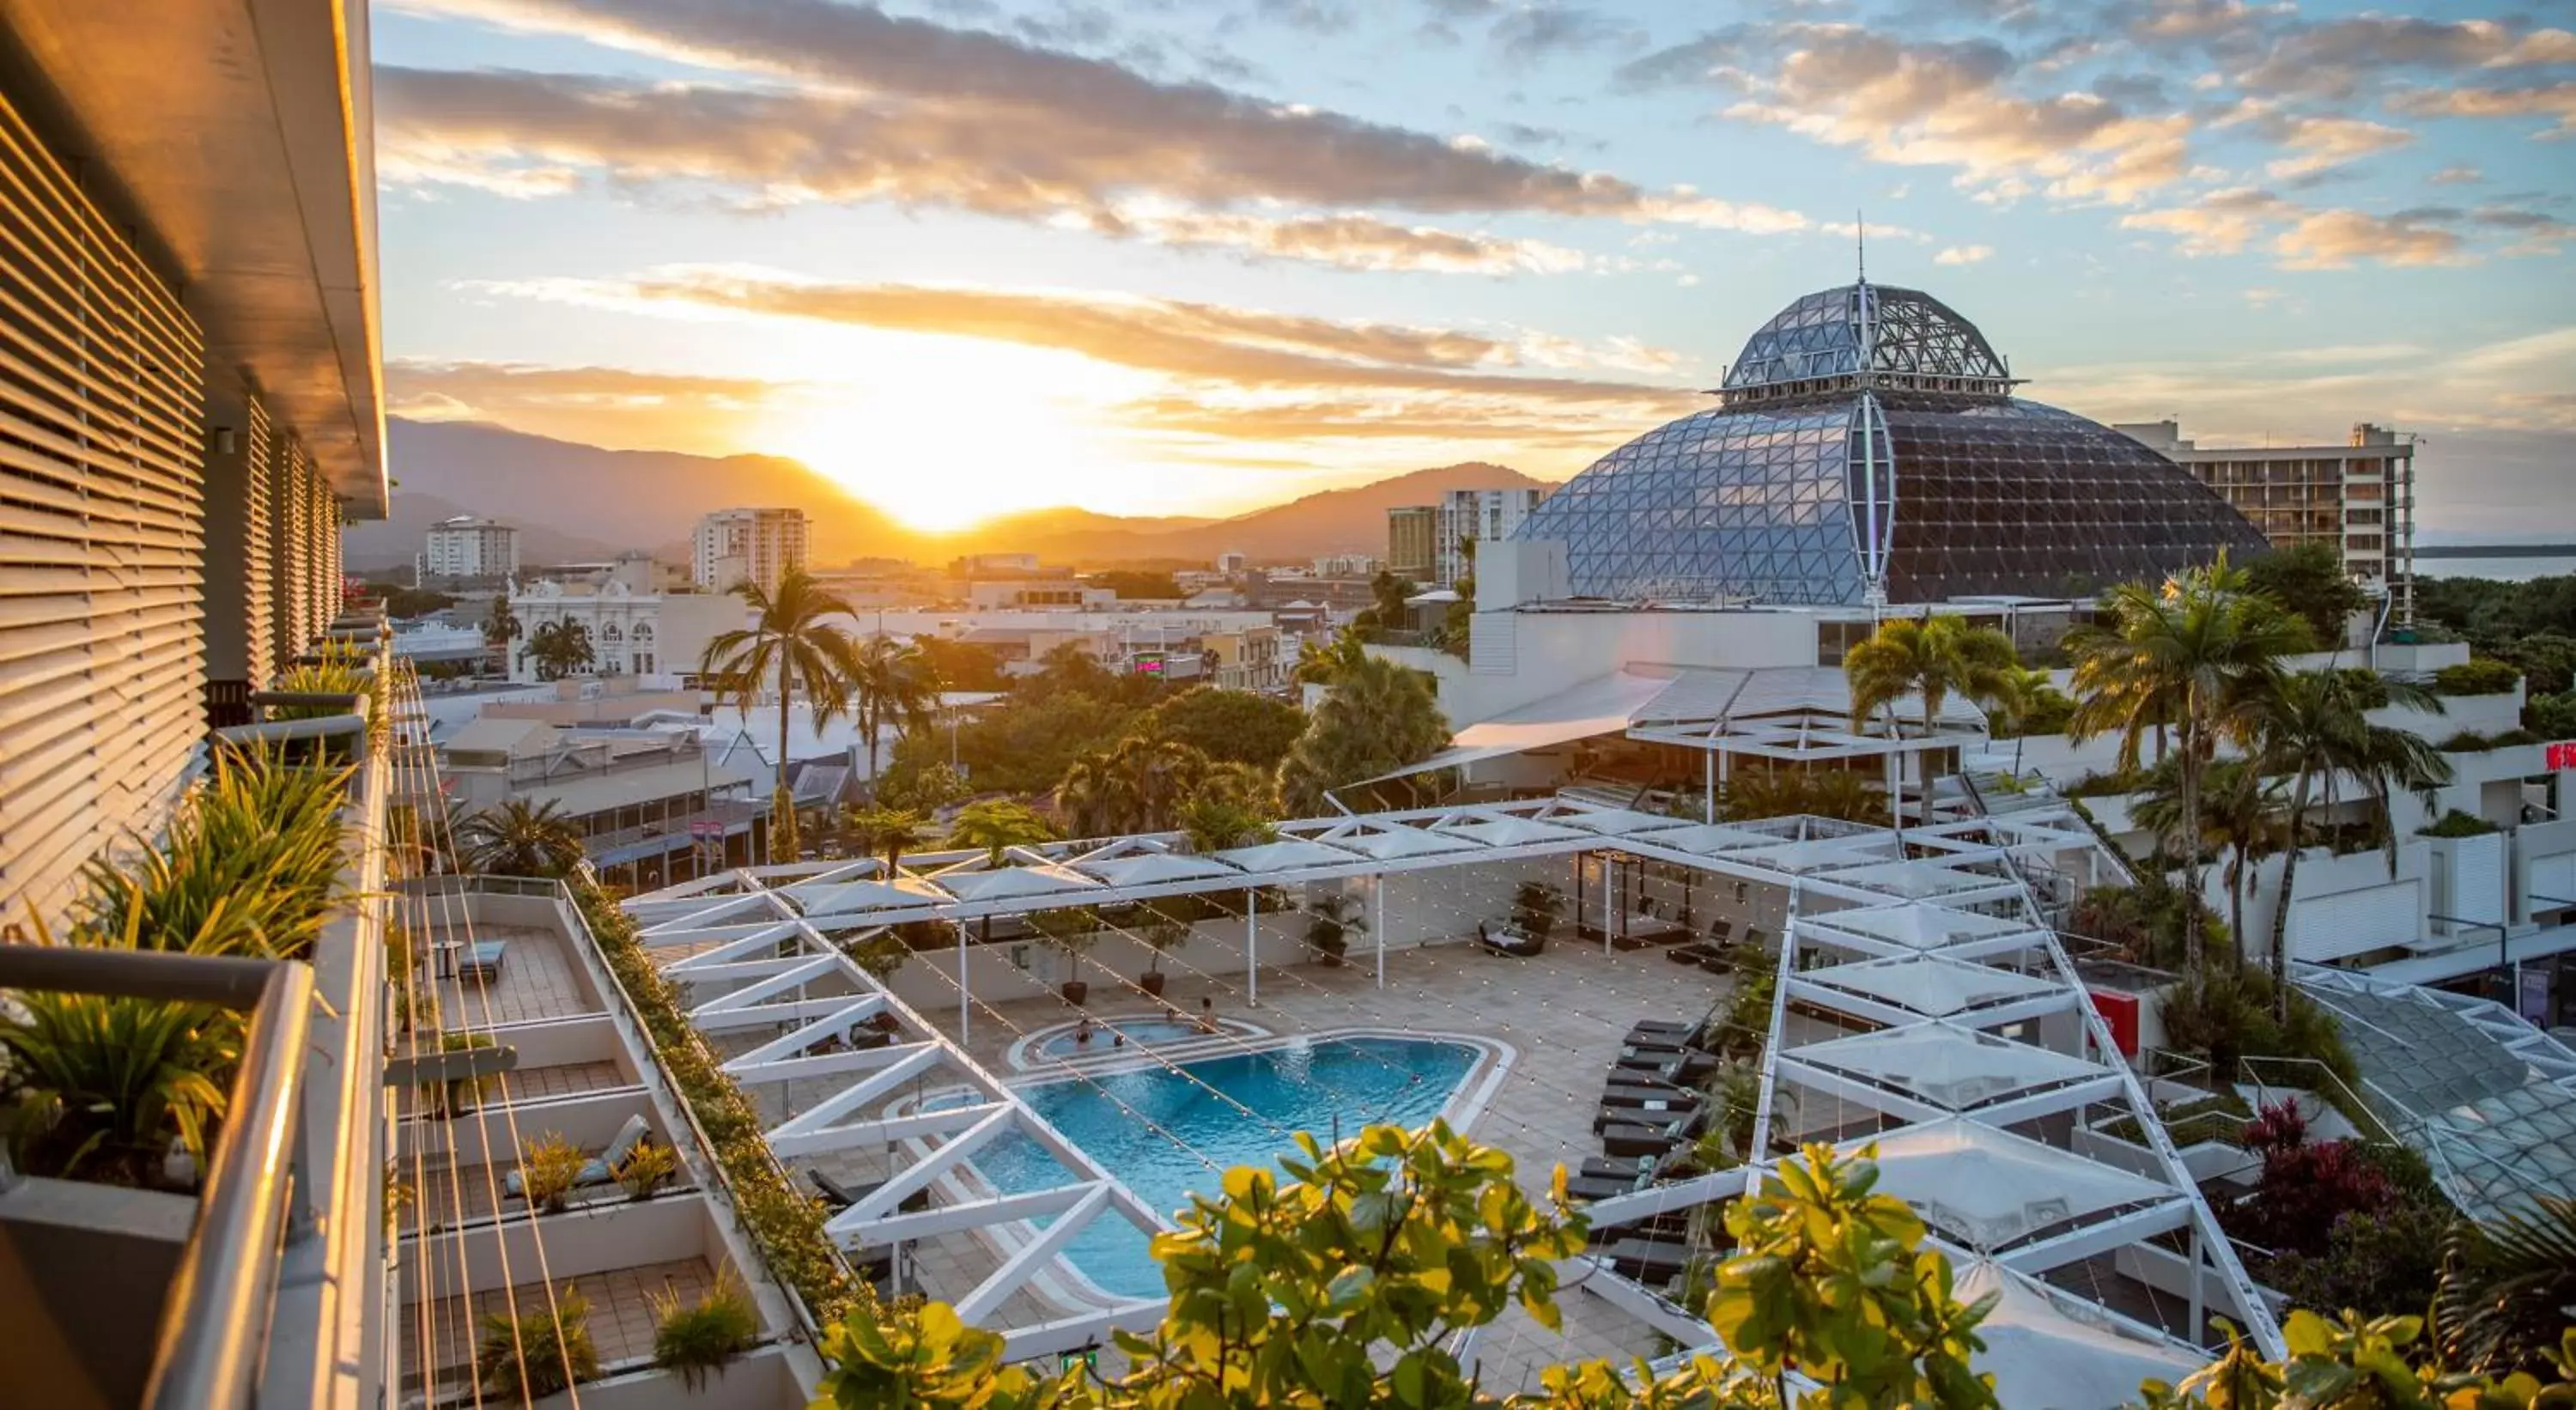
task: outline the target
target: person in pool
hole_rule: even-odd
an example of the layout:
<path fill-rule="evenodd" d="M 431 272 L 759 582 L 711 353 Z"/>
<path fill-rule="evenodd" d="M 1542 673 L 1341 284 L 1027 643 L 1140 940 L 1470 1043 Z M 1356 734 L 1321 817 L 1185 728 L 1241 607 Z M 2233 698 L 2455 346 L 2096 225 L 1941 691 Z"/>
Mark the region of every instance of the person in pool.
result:
<path fill-rule="evenodd" d="M 1203 996 L 1200 1011 L 1196 1023 L 1197 1030 L 1204 1033 L 1213 1033 L 1219 1030 L 1213 1010 L 1212 997 Z"/>
<path fill-rule="evenodd" d="M 1078 1025 L 1074 1038 L 1077 1046 L 1087 1046 L 1092 1039 L 1093 1029 L 1091 1020 L 1086 1016 Z"/>

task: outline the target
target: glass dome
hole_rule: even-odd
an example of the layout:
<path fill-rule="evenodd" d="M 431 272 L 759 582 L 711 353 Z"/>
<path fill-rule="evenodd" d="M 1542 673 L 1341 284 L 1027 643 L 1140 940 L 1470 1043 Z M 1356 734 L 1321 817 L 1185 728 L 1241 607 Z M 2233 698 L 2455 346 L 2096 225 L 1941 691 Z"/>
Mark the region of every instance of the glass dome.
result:
<path fill-rule="evenodd" d="M 1915 291 L 1859 284 L 1802 297 L 1756 332 L 1725 379 L 1719 406 L 1669 423 L 1612 452 L 1541 503 L 1514 537 L 1565 542 L 1574 593 L 1621 600 L 1747 600 L 1794 605 L 1860 605 L 1876 587 L 1892 602 L 1933 602 L 1966 595 L 2068 596 L 2265 546 L 2261 534 L 2211 490 L 2145 445 L 2070 412 L 2012 397 L 2007 365 L 1975 327 L 1938 301 Z"/>

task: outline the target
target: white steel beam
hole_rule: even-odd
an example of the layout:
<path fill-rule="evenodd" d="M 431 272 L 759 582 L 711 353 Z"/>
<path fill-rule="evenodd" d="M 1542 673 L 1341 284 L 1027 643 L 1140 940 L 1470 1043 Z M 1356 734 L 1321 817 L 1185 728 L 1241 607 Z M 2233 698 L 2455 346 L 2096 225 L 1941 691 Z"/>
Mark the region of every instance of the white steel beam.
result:
<path fill-rule="evenodd" d="M 2045 1238 L 1996 1255 L 1997 1261 L 2018 1271 L 2035 1274 L 2144 1240 L 2155 1234 L 2188 1226 L 2193 1221 L 2189 1200 L 2178 1193 L 2174 1198 Z"/>
<path fill-rule="evenodd" d="M 829 1096 L 770 1131 L 770 1138 L 804 1136 L 833 1126 L 845 1115 L 888 1097 L 905 1083 L 927 1075 L 941 1064 L 946 1050 L 937 1043 L 922 1043 L 891 1050 L 898 1056 L 858 1081 Z"/>
<path fill-rule="evenodd" d="M 857 1206 L 832 1218 L 825 1229 L 846 1248 L 876 1246 L 1057 1214 L 1073 1207 L 1098 1190 L 1097 1182 L 1083 1182 L 1028 1192 L 950 1204 L 912 1213 L 890 1213 L 876 1218 L 860 1218 Z"/>
<path fill-rule="evenodd" d="M 1093 1185 L 1073 1204 L 953 1306 L 958 1316 L 971 1325 L 980 1323 L 1044 1264 L 1055 1257 L 1075 1235 L 1109 1204 L 1109 1191 L 1105 1185 Z"/>
<path fill-rule="evenodd" d="M 702 1033 L 712 1034 L 772 1026 L 801 1025 L 839 1013 L 852 1004 L 854 996 L 843 994 L 731 1009 L 691 1011 L 690 1020 Z"/>
<path fill-rule="evenodd" d="M 821 980 L 839 976 L 839 968 L 831 955 L 818 955 L 805 958 L 797 967 L 734 990 L 697 1006 L 690 1011 L 691 1018 L 750 1008 L 762 1001 Z"/>
<path fill-rule="evenodd" d="M 797 1055 L 813 1044 L 837 1033 L 845 1033 L 855 1024 L 873 1019 L 885 1010 L 885 996 L 871 993 L 849 1000 L 824 1017 L 747 1052 L 726 1063 L 725 1069 L 732 1072 L 744 1064 L 757 1064 Z"/>
<path fill-rule="evenodd" d="M 954 1167 L 966 1156 L 999 1136 L 1013 1125 L 1019 1107 L 1007 1106 L 974 1124 L 939 1148 L 891 1178 L 833 1221 L 851 1227 L 880 1218 Z"/>
<path fill-rule="evenodd" d="M 970 1127 L 998 1113 L 1007 1113 L 1012 1109 L 1007 1101 L 994 1101 L 832 1127 L 803 1136 L 771 1141 L 773 1152 L 783 1159 L 850 1149 L 881 1148 L 907 1140 L 943 1135 Z"/>

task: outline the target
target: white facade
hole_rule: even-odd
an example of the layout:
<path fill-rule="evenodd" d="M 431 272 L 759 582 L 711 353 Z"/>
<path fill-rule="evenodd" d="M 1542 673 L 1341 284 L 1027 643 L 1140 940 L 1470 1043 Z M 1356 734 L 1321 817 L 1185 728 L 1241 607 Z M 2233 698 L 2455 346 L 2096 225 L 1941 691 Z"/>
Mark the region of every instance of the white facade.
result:
<path fill-rule="evenodd" d="M 1248 556 L 1241 552 L 1231 551 L 1219 554 L 1214 563 L 1214 568 L 1218 573 L 1229 576 L 1240 574 L 1246 571 L 1249 565 Z"/>
<path fill-rule="evenodd" d="M 536 682 L 536 664 L 526 648 L 540 625 L 560 621 L 578 623 L 589 637 L 594 656 L 593 675 L 676 676 L 695 672 L 710 640 L 718 633 L 747 625 L 747 606 L 740 598 L 729 594 L 640 594 L 614 581 L 594 592 L 547 580 L 512 595 L 510 602 L 520 630 L 510 647 L 509 672 L 513 681 Z"/>
<path fill-rule="evenodd" d="M 1349 553 L 1319 556 L 1312 560 L 1312 575 L 1317 578 L 1368 578 L 1377 571 L 1378 559 L 1368 554 Z"/>
<path fill-rule="evenodd" d="M 432 526 L 425 534 L 423 548 L 416 562 L 417 581 L 469 579 L 506 580 L 516 575 L 520 564 L 517 527 L 493 519 L 458 515 Z"/>
<path fill-rule="evenodd" d="M 692 577 L 697 586 L 706 592 L 726 592 L 747 582 L 772 590 L 789 569 L 806 565 L 810 533 L 804 512 L 794 508 L 737 508 L 717 511 L 701 517 L 692 538 Z"/>
<path fill-rule="evenodd" d="M 1436 508 L 1433 569 L 1438 586 L 1452 586 L 1473 569 L 1465 553 L 1465 542 L 1492 543 L 1509 537 L 1546 495 L 1542 488 L 1490 490 L 1452 490 L 1445 493 Z"/>

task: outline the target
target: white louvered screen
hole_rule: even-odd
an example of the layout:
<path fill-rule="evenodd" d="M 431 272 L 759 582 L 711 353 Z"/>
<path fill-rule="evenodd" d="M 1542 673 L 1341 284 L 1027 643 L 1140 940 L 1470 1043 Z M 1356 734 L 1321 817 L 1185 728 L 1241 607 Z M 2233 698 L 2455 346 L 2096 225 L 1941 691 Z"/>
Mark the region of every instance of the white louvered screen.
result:
<path fill-rule="evenodd" d="M 308 583 L 304 570 L 308 498 L 305 483 L 309 476 L 303 450 L 290 433 L 280 429 L 272 439 L 272 463 L 276 479 L 275 526 L 277 651 L 281 670 L 306 644 Z"/>
<path fill-rule="evenodd" d="M 242 580 L 245 600 L 240 606 L 246 622 L 246 675 L 253 689 L 267 686 L 279 668 L 274 602 L 275 542 L 273 521 L 276 477 L 270 419 L 263 402 L 255 395 L 246 401 L 244 492 L 247 500 L 243 516 L 247 534 Z"/>
<path fill-rule="evenodd" d="M 183 308 L 0 97 L 0 916 L 57 915 L 71 893 L 80 862 L 125 834 L 155 828 L 202 735 L 202 340 Z"/>

